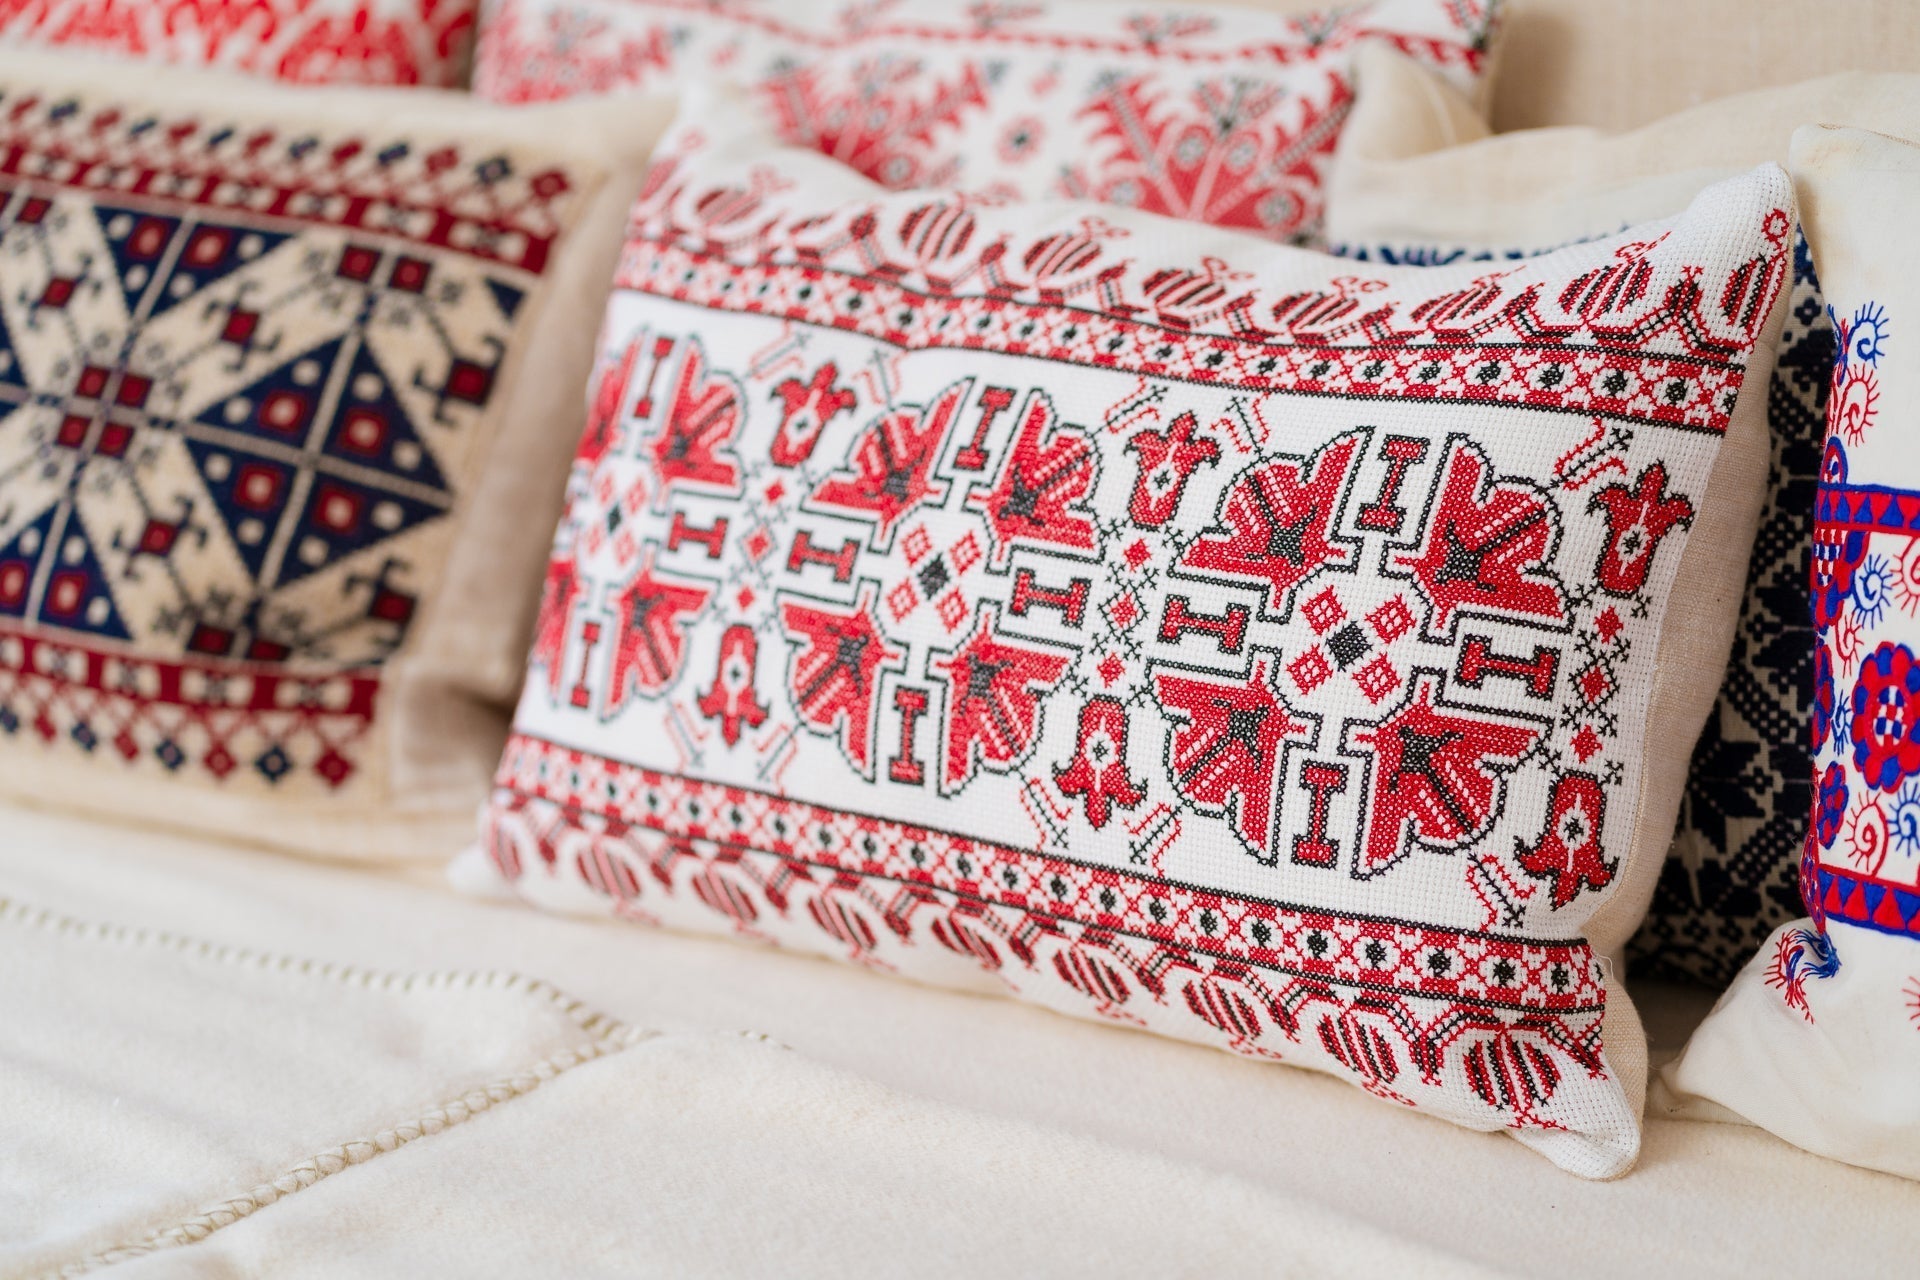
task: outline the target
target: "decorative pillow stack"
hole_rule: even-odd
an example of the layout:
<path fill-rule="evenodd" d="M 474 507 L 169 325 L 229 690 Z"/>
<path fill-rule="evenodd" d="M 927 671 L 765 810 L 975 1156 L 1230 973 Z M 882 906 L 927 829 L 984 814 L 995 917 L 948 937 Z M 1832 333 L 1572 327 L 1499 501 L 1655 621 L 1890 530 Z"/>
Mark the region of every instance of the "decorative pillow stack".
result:
<path fill-rule="evenodd" d="M 1714 189 L 1679 220 L 1502 270 L 1375 271 L 1230 233 L 1077 203 L 989 206 L 946 191 L 895 195 L 713 106 L 693 108 L 639 205 L 606 323 L 592 409 L 554 549 L 523 699 L 483 830 L 496 870 L 531 903 L 765 940 L 1343 1075 L 1374 1093 L 1481 1130 L 1507 1130 L 1577 1173 L 1616 1175 L 1634 1159 L 1646 1055 L 1636 1016 L 1599 954 L 1625 941 L 1670 837 L 1684 758 L 1721 676 L 1765 467 L 1764 390 L 1794 226 L 1786 178 L 1772 167 Z"/>
<path fill-rule="evenodd" d="M 1920 129 L 1920 76 L 1849 74 L 1722 100 L 1623 135 L 1572 127 L 1491 137 L 1469 104 L 1423 68 L 1387 50 L 1366 50 L 1359 63 L 1361 94 L 1343 139 L 1330 194 L 1329 236 L 1339 253 L 1369 261 L 1430 262 L 1517 258 L 1681 210 L 1705 186 L 1758 162 L 1784 159 L 1792 130 L 1808 120 L 1838 121 L 1908 132 Z M 1810 256 L 1801 242 L 1769 395 L 1772 453 L 1767 497 L 1725 683 L 1693 756 L 1675 844 L 1642 929 L 1629 949 L 1637 972 L 1724 988 L 1776 927 L 1801 913 L 1798 868 L 1812 794 L 1808 754 L 1814 646 L 1804 598 L 1833 339 Z"/>
<path fill-rule="evenodd" d="M 751 0 L 719 6 L 692 0 L 501 0 L 485 16 L 476 61 L 476 93 L 518 103 L 627 88 L 678 89 L 722 78 L 753 86 L 755 104 L 793 145 L 817 149 L 890 188 L 956 187 L 1004 198 L 1083 198 L 1281 237 L 1309 235 L 1320 223 L 1322 181 L 1352 97 L 1348 74 L 1355 49 L 1377 41 L 1408 51 L 1468 91 L 1486 64 L 1494 0 L 1378 0 L 1324 16 L 1290 17 L 1225 7 L 1116 5 L 1108 0 L 1035 0 L 1017 5 L 875 6 L 862 0 Z"/>
<path fill-rule="evenodd" d="M 1745 970 L 1664 1078 L 1691 1111 L 1728 1109 L 1808 1149 L 1850 1162 L 1920 1178 L 1920 756 L 1920 451 L 1908 419 L 1920 387 L 1920 354 L 1901 337 L 1907 317 L 1920 316 L 1920 252 L 1908 213 L 1920 199 L 1920 147 L 1866 131 L 1813 127 L 1794 135 L 1791 166 L 1836 336 L 1814 538 L 1811 608 L 1818 639 L 1811 739 L 1815 795 L 1801 878 L 1811 918 L 1783 927 Z"/>
<path fill-rule="evenodd" d="M 16 0 L 0 8 L 0 46 L 86 50 L 146 61 L 214 66 L 295 82 L 456 87 L 462 83 L 475 22 L 476 0 L 251 0 L 247 3 L 208 4 L 200 0 Z"/>
<path fill-rule="evenodd" d="M 103 80 L 96 62 L 16 51 L 0 58 L 0 793 L 347 857 L 445 857 L 470 830 L 520 671 L 547 536 L 585 410 L 580 397 L 626 214 L 665 110 L 647 102 L 510 111 L 431 91 L 294 89 L 182 69 L 126 67 Z"/>

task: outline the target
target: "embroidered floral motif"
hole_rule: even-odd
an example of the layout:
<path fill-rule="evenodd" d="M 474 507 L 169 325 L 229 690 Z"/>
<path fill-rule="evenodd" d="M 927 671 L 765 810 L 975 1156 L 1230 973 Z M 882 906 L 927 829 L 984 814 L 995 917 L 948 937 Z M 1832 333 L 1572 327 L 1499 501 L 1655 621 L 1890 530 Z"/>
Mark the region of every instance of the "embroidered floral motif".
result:
<path fill-rule="evenodd" d="M 626 89 L 669 89 L 720 75 L 748 86 L 788 143 L 821 151 L 890 188 L 959 187 L 993 198 L 1083 198 L 1280 237 L 1307 235 L 1320 222 L 1322 180 L 1352 100 L 1347 66 L 1358 42 L 1384 40 L 1467 88 L 1480 73 L 1491 34 L 1493 5 L 1482 0 L 1378 0 L 1323 17 L 1119 9 L 1052 0 L 1011 6 L 960 6 L 878 11 L 861 0 L 753 0 L 721 6 L 690 0 L 504 0 L 490 10 L 476 56 L 475 91 L 498 101 L 525 102 Z"/>
<path fill-rule="evenodd" d="M 1792 939 L 1792 947 L 1813 959 L 1794 960 L 1785 941 L 1769 981 L 1812 1020 L 1805 979 L 1831 976 L 1840 963 L 1839 949 L 1826 933 L 1831 923 L 1920 939 L 1920 711 L 1920 662 L 1907 642 L 1916 597 L 1905 587 L 1905 568 L 1920 541 L 1920 492 L 1855 482 L 1847 448 L 1871 440 L 1869 403 L 1846 390 L 1870 385 L 1890 339 L 1885 309 L 1868 302 L 1843 319 L 1830 309 L 1837 339 L 1831 375 L 1828 435 L 1817 498 L 1812 589 L 1819 649 L 1816 655 L 1813 746 L 1819 775 L 1818 806 L 1800 881 L 1807 908 L 1821 932 Z"/>
<path fill-rule="evenodd" d="M 1815 1020 L 1807 1002 L 1806 985 L 1807 979 L 1831 977 L 1840 970 L 1840 960 L 1831 943 L 1822 933 L 1794 928 L 1783 933 L 1776 943 L 1776 949 L 1765 979 L 1767 985 L 1779 989 L 1788 1007 L 1800 1011 L 1809 1023 Z"/>
<path fill-rule="evenodd" d="M 745 142 L 691 143 L 682 134 L 635 213 L 606 330 L 596 421 L 574 469 L 528 683 L 485 827 L 493 861 L 534 902 L 747 934 L 941 982 L 995 982 L 1062 1009 L 1336 1071 L 1369 1089 L 1481 1126 L 1631 1130 L 1599 1038 L 1605 987 L 1580 928 L 1614 886 L 1630 837 L 1659 617 L 1754 338 L 1785 275 L 1788 221 L 1772 196 L 1740 195 L 1744 232 L 1623 244 L 1604 269 L 1640 285 L 1592 294 L 1542 269 L 1450 278 L 1437 299 L 1421 277 L 1322 279 L 1316 260 L 1245 241 L 1267 270 L 1146 253 L 1145 216 L 1060 211 L 1046 220 L 939 192 L 890 195 L 799 160 L 791 186 Z M 677 397 L 690 369 L 722 395 Z"/>
<path fill-rule="evenodd" d="M 1818 808 L 1815 820 L 1815 834 L 1823 847 L 1830 847 L 1838 836 L 1846 813 L 1848 798 L 1848 789 L 1844 771 L 1838 764 L 1829 765 L 1821 778 L 1818 791 Z"/>
<path fill-rule="evenodd" d="M 1777 926 L 1802 914 L 1797 868 L 1813 793 L 1805 738 L 1809 704 L 1814 750 L 1824 741 L 1835 713 L 1830 675 L 1831 655 L 1815 644 L 1806 606 L 1810 548 L 1815 544 L 1810 497 L 1818 478 L 1833 368 L 1834 337 L 1806 243 L 1796 235 L 1791 289 L 1769 389 L 1768 418 L 1772 436 L 1768 486 L 1726 680 L 1693 754 L 1675 844 L 1640 932 L 1628 948 L 1635 972 L 1723 989 Z M 1529 255 L 1443 246 L 1341 245 L 1335 252 L 1363 261 L 1428 266 L 1467 261 L 1519 261 Z M 1820 564 L 1839 578 L 1814 606 L 1830 619 L 1853 586 L 1853 568 L 1865 546 L 1842 537 L 1819 548 Z M 1894 592 L 1908 591 L 1905 578 L 1895 578 Z"/>
<path fill-rule="evenodd" d="M 1904 777 L 1920 769 L 1920 742 L 1915 741 L 1916 724 L 1920 724 L 1920 665 L 1905 645 L 1882 642 L 1862 663 L 1850 697 L 1853 713 L 1851 736 L 1852 763 L 1871 787 L 1883 791 L 1894 789 Z"/>

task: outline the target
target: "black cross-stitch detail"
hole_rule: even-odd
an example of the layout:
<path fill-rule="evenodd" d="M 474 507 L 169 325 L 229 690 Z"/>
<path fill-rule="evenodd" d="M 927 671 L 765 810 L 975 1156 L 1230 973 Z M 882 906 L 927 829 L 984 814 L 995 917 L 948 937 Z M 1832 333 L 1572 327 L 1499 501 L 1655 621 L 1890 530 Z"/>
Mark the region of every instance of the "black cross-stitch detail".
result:
<path fill-rule="evenodd" d="M 1823 438 L 1834 340 L 1805 241 L 1795 243 L 1793 286 L 1768 397 L 1772 455 L 1769 482 L 1726 679 L 1691 762 L 1676 838 L 1645 922 L 1628 949 L 1635 973 L 1723 988 L 1779 925 L 1805 914 L 1798 887 L 1798 862 L 1813 797 L 1808 753 L 1813 642 L 1807 587 L 1815 489 Z"/>

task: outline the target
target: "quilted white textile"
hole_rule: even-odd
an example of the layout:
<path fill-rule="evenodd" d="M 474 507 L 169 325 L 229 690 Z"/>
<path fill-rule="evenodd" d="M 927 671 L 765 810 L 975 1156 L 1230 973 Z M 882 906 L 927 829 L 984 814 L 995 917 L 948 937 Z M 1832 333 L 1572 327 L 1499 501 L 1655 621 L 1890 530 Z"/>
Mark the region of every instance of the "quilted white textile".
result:
<path fill-rule="evenodd" d="M 1640 1167 L 1626 1180 L 1592 1185 L 1559 1174 L 1514 1144 L 1394 1111 L 1313 1073 L 1276 1072 L 1225 1055 L 733 944 L 506 911 L 425 885 L 0 806 L 0 896 L 77 918 L 384 971 L 505 970 L 536 976 L 630 1026 L 668 1033 L 578 1065 L 439 1133 L 363 1160 L 189 1245 L 106 1270 L 137 1275 L 572 1274 L 766 1275 L 773 1256 L 784 1274 L 846 1274 L 846 1258 L 911 1258 L 922 1274 L 1187 1272 L 1409 1275 L 1555 1273 L 1565 1276 L 1877 1273 L 1920 1252 L 1920 1185 L 1820 1160 L 1746 1126 L 1650 1121 Z M 0 1118 L 2 1274 L 74 1260 L 244 1193 L 330 1148 L 404 1126 L 462 1093 L 593 1039 L 551 1002 L 496 989 L 398 992 L 45 929 L 0 920 L 0 975 L 32 965 L 40 996 L 0 1024 L 0 1068 L 10 1088 Z M 165 1122 L 180 1174 L 166 1181 L 115 1174 L 102 1116 L 136 1139 L 156 1131 L 133 1115 Z M 52 1162 L 26 1117 L 63 1107 L 74 1180 L 8 1201 L 21 1169 L 43 1179 Z M 55 1093 L 71 1064 L 49 1045 L 99 1045 L 88 1096 Z M 175 1028 L 143 1054 L 117 1027 Z M 1657 1040 L 1672 1045 L 1660 1004 L 1642 996 Z M 45 1226 L 29 1245 L 17 1227 L 27 1209 Z M 392 1061 L 396 1045 L 416 1049 L 421 1065 Z M 156 995 L 188 984 L 197 999 Z"/>

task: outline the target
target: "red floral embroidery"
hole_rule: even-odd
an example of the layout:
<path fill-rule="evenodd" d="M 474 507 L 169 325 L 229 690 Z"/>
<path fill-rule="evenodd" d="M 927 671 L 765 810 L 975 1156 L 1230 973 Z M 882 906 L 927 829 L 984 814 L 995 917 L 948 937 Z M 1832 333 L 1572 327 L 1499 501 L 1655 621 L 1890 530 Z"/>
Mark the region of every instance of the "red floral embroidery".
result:
<path fill-rule="evenodd" d="M 14 0 L 0 11 L 0 41 L 23 45 L 99 50 L 141 59 L 227 67 L 296 82 L 458 86 L 475 23 L 474 0 L 159 0 Z"/>
<path fill-rule="evenodd" d="M 1105 828 L 1115 806 L 1131 811 L 1145 798 L 1145 791 L 1129 775 L 1127 762 L 1128 722 L 1124 705 L 1109 696 L 1090 698 L 1081 708 L 1076 750 L 1070 763 L 1054 770 L 1055 785 L 1064 797 L 1084 797 L 1087 821 L 1096 829 Z"/>
<path fill-rule="evenodd" d="M 1530 875 L 1550 881 L 1554 907 L 1567 906 L 1584 889 L 1603 889 L 1610 883 L 1619 861 L 1606 858 L 1603 835 L 1606 805 L 1605 787 L 1593 775 L 1575 772 L 1556 778 L 1549 796 L 1547 822 L 1533 846 L 1519 850 L 1518 864 Z"/>
<path fill-rule="evenodd" d="M 1605 510 L 1609 527 L 1608 541 L 1595 574 L 1600 586 L 1611 594 L 1629 596 L 1644 587 L 1658 544 L 1676 528 L 1689 525 L 1695 512 L 1691 501 L 1683 496 L 1669 496 L 1666 491 L 1667 476 L 1665 467 L 1657 462 L 1644 469 L 1631 488 L 1615 483 L 1596 492 L 1589 506 Z"/>
<path fill-rule="evenodd" d="M 1920 740 L 1915 736 L 1920 727 L 1920 664 L 1906 646 L 1883 641 L 1862 663 L 1852 694 L 1852 724 L 1853 762 L 1870 786 L 1882 791 L 1895 789 L 1906 776 L 1920 771 Z"/>
<path fill-rule="evenodd" d="M 725 434 L 734 487 L 657 482 L 670 403 L 621 424 L 627 447 L 580 459 L 556 548 L 595 579 L 560 647 L 583 692 L 531 684 L 486 822 L 492 857 L 527 897 L 657 922 L 736 931 L 940 983 L 977 984 L 983 971 L 1049 1006 L 1340 1072 L 1368 1089 L 1475 1124 L 1631 1135 L 1600 1039 L 1605 986 L 1578 931 L 1614 885 L 1625 842 L 1607 804 L 1636 794 L 1665 581 L 1783 271 L 1785 185 L 1758 175 L 1742 188 L 1744 233 L 1683 219 L 1667 237 L 1626 246 L 1583 286 L 1528 263 L 1433 299 L 1417 275 L 1323 281 L 1303 259 L 1244 273 L 1225 252 L 1191 262 L 1142 235 L 1143 216 L 1006 208 L 946 192 L 887 196 L 803 159 L 785 167 L 732 135 L 723 161 L 671 146 L 632 226 L 612 316 L 668 353 L 602 367 L 628 389 L 674 385 L 696 349 L 740 418 Z M 631 581 L 635 563 L 713 588 L 688 618 L 680 669 L 640 698 L 609 682 L 601 599 Z M 1604 466 L 1631 441 L 1636 472 Z"/>
<path fill-rule="evenodd" d="M 476 56 L 475 91 L 497 100 L 521 102 L 633 89 L 670 91 L 722 77 L 746 85 L 786 142 L 824 153 L 891 188 L 942 186 L 1015 199 L 1086 198 L 1285 238 L 1309 234 L 1321 220 L 1321 186 L 1353 95 L 1348 71 L 1357 44 L 1387 42 L 1467 89 L 1480 73 L 1491 34 L 1492 5 L 1440 0 L 1364 5 L 1325 18 L 1297 19 L 1254 12 L 1106 11 L 1045 0 L 1013 6 L 874 10 L 861 3 L 800 9 L 760 0 L 718 6 L 699 0 L 505 0 L 491 7 Z"/>

